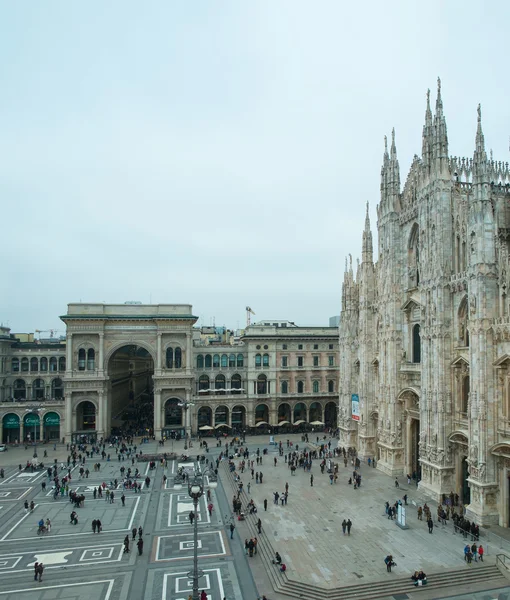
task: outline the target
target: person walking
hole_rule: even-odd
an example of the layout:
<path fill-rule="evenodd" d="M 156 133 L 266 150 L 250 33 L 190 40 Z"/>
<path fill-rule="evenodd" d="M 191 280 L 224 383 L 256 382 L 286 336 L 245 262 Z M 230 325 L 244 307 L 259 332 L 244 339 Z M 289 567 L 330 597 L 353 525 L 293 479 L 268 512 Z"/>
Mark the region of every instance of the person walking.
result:
<path fill-rule="evenodd" d="M 39 562 L 35 562 L 34 567 L 34 581 L 37 581 L 38 573 Z"/>
<path fill-rule="evenodd" d="M 395 478 L 395 487 L 398 488 L 399 488 L 399 485 L 398 478 Z"/>
<path fill-rule="evenodd" d="M 310 476 L 310 484 L 312 488 L 313 486 L 313 480 L 314 478 L 312 473 Z"/>
<path fill-rule="evenodd" d="M 234 523 L 231 523 L 230 526 L 230 539 L 233 539 L 233 535 L 235 528 L 235 527 Z"/>
<path fill-rule="evenodd" d="M 212 516 L 213 506 L 212 502 L 210 502 L 207 507 L 209 515 L 210 518 Z"/>
<path fill-rule="evenodd" d="M 345 519 L 342 522 L 342 527 L 343 535 L 347 534 L 346 533 L 347 523 Z"/>
<path fill-rule="evenodd" d="M 38 581 L 41 582 L 42 582 L 42 578 L 44 569 L 44 566 L 42 562 L 40 563 L 39 563 L 36 570 L 36 574 L 38 577 Z"/>
<path fill-rule="evenodd" d="M 264 499 L 264 511 L 267 511 L 267 499 Z"/>
<path fill-rule="evenodd" d="M 126 498 L 124 493 L 122 493 L 121 498 L 122 505 L 124 508 L 125 504 L 125 500 Z"/>
<path fill-rule="evenodd" d="M 129 553 L 129 537 L 127 534 L 126 536 L 123 543 L 124 543 L 124 549 L 123 553 Z"/>
<path fill-rule="evenodd" d="M 434 525 L 432 518 L 430 517 L 427 521 L 428 528 L 429 530 L 429 534 L 431 534 L 433 533 L 433 529 Z"/>
<path fill-rule="evenodd" d="M 137 529 L 135 526 L 132 530 L 132 540 L 134 541 L 136 539 Z"/>
<path fill-rule="evenodd" d="M 189 520 L 191 525 L 193 525 L 195 517 L 194 511 L 190 511 L 189 516 Z"/>
<path fill-rule="evenodd" d="M 137 543 L 138 553 L 138 555 L 142 555 L 143 551 L 143 547 L 144 541 L 143 543 L 143 538 L 140 537 Z"/>
<path fill-rule="evenodd" d="M 352 523 L 350 519 L 348 519 L 347 524 L 347 530 L 348 536 L 350 536 L 351 526 L 352 528 Z"/>
<path fill-rule="evenodd" d="M 478 548 L 478 554 L 480 562 L 483 562 L 483 558 L 484 552 L 483 546 L 480 544 Z"/>
<path fill-rule="evenodd" d="M 258 533 L 261 534 L 261 530 L 262 524 L 260 517 L 257 522 L 257 525 Z"/>
<path fill-rule="evenodd" d="M 396 563 L 393 562 L 393 558 L 392 555 L 387 555 L 387 556 L 384 561 L 386 563 L 387 571 L 391 573 L 392 565 L 393 567 Z"/>

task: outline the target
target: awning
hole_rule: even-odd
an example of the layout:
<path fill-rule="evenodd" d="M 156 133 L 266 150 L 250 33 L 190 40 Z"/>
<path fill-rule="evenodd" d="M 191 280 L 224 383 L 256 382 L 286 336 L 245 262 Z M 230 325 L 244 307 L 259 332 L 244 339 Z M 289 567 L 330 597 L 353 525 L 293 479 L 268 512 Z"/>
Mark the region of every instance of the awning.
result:
<path fill-rule="evenodd" d="M 324 425 L 324 422 L 318 421 L 314 421 L 310 423 L 310 425 L 317 426 Z"/>
<path fill-rule="evenodd" d="M 299 420 L 295 422 L 294 425 L 299 425 L 307 422 L 304 420 Z"/>
<path fill-rule="evenodd" d="M 220 423 L 222 424 L 219 424 L 215 426 L 216 428 L 225 427 L 231 428 L 231 426 L 225 423 Z"/>
<path fill-rule="evenodd" d="M 20 420 L 19 416 L 13 413 L 4 416 L 2 421 L 3 427 L 3 428 L 10 429 L 16 429 L 20 427 Z"/>
<path fill-rule="evenodd" d="M 27 414 L 24 418 L 24 425 L 31 427 L 29 426 L 35 427 L 40 425 L 40 418 L 38 414 Z"/>
<path fill-rule="evenodd" d="M 290 424 L 290 422 L 285 420 L 284 421 L 280 421 L 278 424 L 279 426 L 283 425 Z"/>
<path fill-rule="evenodd" d="M 259 422 L 254 426 L 259 427 L 265 425 L 270 425 L 266 422 L 262 421 L 260 422 Z"/>
<path fill-rule="evenodd" d="M 56 413 L 54 412 L 50 412 L 46 414 L 45 413 L 43 421 L 45 426 L 59 426 L 60 424 L 60 416 Z"/>
<path fill-rule="evenodd" d="M 204 425 L 199 428 L 199 430 L 203 431 L 208 430 L 212 430 L 215 428 L 213 427 L 208 425 Z"/>

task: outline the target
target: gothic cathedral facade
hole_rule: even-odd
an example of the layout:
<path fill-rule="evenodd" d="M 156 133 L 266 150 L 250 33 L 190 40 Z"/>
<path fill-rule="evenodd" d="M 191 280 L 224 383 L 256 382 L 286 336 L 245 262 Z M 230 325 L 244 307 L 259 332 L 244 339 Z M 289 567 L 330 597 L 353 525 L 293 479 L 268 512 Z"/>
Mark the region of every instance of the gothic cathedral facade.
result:
<path fill-rule="evenodd" d="M 362 258 L 354 274 L 351 260 L 344 273 L 340 330 L 340 445 L 356 447 L 362 457 L 376 457 L 378 468 L 393 476 L 415 472 L 421 491 L 439 500 L 442 494 L 458 493 L 469 517 L 482 524 L 510 525 L 510 306 L 507 294 L 510 289 L 510 165 L 487 158 L 479 106 L 474 158 L 457 158 L 448 155 L 448 136 L 439 80 L 434 117 L 427 98 L 421 157 L 415 156 L 406 182 L 401 189 L 394 131 L 389 152 L 386 142 L 381 173 L 381 196 L 377 211 L 378 259 L 374 262 L 372 236 L 368 208 L 362 239 Z"/>

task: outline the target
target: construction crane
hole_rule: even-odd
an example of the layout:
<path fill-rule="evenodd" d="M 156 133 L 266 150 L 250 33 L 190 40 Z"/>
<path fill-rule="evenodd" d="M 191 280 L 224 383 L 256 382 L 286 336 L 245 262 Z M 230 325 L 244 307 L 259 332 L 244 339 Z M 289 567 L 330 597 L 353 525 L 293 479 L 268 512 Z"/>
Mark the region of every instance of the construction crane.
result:
<path fill-rule="evenodd" d="M 249 327 L 251 323 L 251 317 L 252 313 L 254 316 L 256 313 L 248 306 L 246 306 L 246 315 L 247 327 Z"/>
<path fill-rule="evenodd" d="M 54 338 L 54 334 L 60 330 L 53 329 L 47 330 L 40 330 L 36 329 L 35 332 L 36 333 L 45 333 L 49 332 L 50 334 L 50 338 Z M 40 340 L 40 336 L 39 334 L 39 338 Z"/>

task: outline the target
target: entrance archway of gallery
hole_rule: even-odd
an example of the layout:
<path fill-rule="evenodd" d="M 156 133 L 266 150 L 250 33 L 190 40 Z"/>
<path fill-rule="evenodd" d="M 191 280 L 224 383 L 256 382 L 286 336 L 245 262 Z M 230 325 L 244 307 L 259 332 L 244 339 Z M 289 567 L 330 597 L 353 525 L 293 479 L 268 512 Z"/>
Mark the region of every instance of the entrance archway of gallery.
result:
<path fill-rule="evenodd" d="M 416 474 L 418 481 L 421 477 L 420 454 L 420 419 L 419 404 L 420 400 L 419 391 L 414 388 L 406 388 L 399 393 L 398 399 L 400 403 L 400 415 L 397 417 L 400 423 L 400 427 L 402 432 L 402 440 L 405 450 L 405 467 L 406 473 L 412 474 Z"/>
<path fill-rule="evenodd" d="M 105 434 L 109 435 L 113 428 L 123 429 L 128 425 L 137 427 L 136 434 L 150 434 L 154 428 L 154 397 L 153 393 L 156 356 L 155 350 L 145 341 L 131 339 L 119 342 L 109 350 L 105 359 L 105 372 L 107 376 L 107 398 L 105 414 Z"/>

